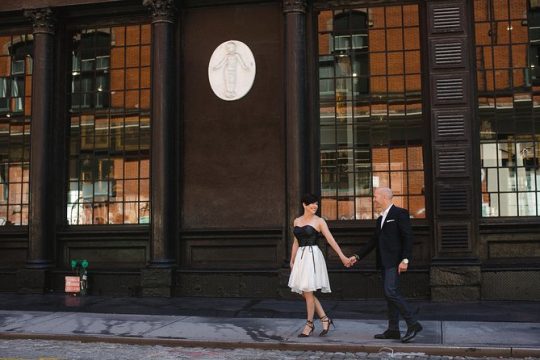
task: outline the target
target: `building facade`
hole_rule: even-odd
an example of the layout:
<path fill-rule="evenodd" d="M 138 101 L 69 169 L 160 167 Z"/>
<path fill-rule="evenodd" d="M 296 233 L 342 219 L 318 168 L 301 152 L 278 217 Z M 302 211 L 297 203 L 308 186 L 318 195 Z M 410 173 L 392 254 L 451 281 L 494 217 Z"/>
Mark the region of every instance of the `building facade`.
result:
<path fill-rule="evenodd" d="M 97 295 L 289 297 L 288 280 L 293 218 L 301 214 L 300 198 L 306 191 L 321 194 L 320 211 L 346 254 L 352 254 L 370 238 L 378 215 L 373 206 L 373 189 L 379 186 L 392 187 L 396 204 L 409 210 L 415 235 L 414 253 L 409 273 L 403 279 L 404 292 L 410 297 L 450 300 L 504 299 L 529 300 L 540 297 L 540 110 L 539 56 L 540 52 L 540 2 L 535 0 L 271 0 L 52 0 L 0 3 L 0 291 L 36 292 L 61 291 L 72 259 L 89 260 L 89 293 Z M 321 242 L 329 268 L 334 299 L 383 297 L 373 256 L 352 269 L 344 269 L 331 249 Z M 239 91 L 250 73 L 253 83 Z M 222 90 L 215 90 L 212 81 L 219 83 Z"/>

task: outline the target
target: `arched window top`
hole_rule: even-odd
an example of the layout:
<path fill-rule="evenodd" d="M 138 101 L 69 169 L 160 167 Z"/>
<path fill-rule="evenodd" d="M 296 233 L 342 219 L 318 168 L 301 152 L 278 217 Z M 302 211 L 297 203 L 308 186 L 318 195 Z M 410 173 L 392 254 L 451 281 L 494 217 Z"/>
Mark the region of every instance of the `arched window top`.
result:
<path fill-rule="evenodd" d="M 12 42 L 9 47 L 9 53 L 12 57 L 12 59 L 17 60 L 22 60 L 28 55 L 33 57 L 33 37 L 30 33 L 30 35 L 23 36 L 20 38 L 14 38 Z"/>
<path fill-rule="evenodd" d="M 345 32 L 366 33 L 368 29 L 368 16 L 366 12 L 359 10 L 349 10 L 341 12 L 335 14 L 333 22 L 334 24 L 334 32 Z"/>

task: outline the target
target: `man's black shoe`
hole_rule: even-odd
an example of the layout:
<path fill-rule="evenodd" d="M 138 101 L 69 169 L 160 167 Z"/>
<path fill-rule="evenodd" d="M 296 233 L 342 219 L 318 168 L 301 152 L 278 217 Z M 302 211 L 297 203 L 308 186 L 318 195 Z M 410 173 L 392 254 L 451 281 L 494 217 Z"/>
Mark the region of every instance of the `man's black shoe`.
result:
<path fill-rule="evenodd" d="M 402 343 L 406 343 L 410 341 L 421 331 L 422 331 L 423 327 L 417 322 L 409 327 L 406 333 L 401 339 Z"/>
<path fill-rule="evenodd" d="M 374 338 L 377 339 L 400 339 L 400 332 L 396 330 L 387 330 L 383 333 L 374 335 Z"/>

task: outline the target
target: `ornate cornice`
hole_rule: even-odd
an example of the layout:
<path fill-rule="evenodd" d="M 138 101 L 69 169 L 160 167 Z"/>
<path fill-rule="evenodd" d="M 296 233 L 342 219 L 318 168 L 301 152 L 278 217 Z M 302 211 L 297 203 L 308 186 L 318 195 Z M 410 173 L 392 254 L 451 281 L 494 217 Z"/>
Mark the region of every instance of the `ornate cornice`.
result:
<path fill-rule="evenodd" d="M 50 8 L 42 8 L 38 9 L 24 10 L 24 16 L 28 18 L 32 21 L 33 27 L 33 33 L 35 34 L 39 33 L 54 34 L 56 29 L 56 18 L 53 12 Z"/>
<path fill-rule="evenodd" d="M 143 6 L 147 7 L 151 11 L 152 15 L 152 22 L 168 22 L 172 23 L 175 22 L 177 10 L 174 0 L 143 0 Z"/>
<path fill-rule="evenodd" d="M 300 13 L 304 13 L 306 12 L 307 2 L 306 0 L 283 0 L 283 9 L 284 13 L 289 13 L 293 12 Z"/>

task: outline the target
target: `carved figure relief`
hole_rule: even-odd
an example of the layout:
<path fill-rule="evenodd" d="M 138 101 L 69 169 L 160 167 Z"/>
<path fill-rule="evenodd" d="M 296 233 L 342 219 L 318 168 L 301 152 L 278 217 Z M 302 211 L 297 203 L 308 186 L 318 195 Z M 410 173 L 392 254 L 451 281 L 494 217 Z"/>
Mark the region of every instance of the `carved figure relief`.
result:
<path fill-rule="evenodd" d="M 210 59 L 208 70 L 209 82 L 214 93 L 221 99 L 228 101 L 238 100 L 247 94 L 253 85 L 256 71 L 255 60 L 251 51 L 247 45 L 240 41 L 234 40 L 229 40 L 218 46 L 213 53 Z"/>

